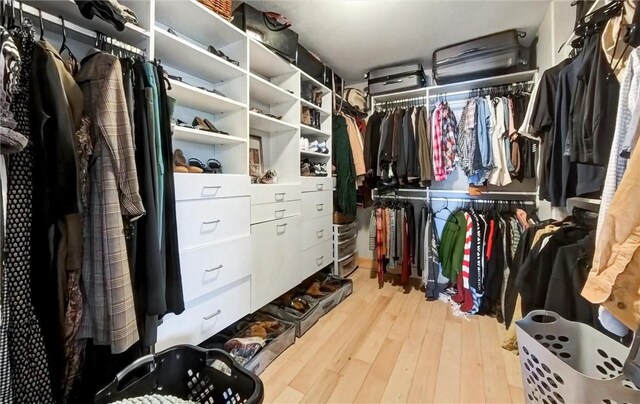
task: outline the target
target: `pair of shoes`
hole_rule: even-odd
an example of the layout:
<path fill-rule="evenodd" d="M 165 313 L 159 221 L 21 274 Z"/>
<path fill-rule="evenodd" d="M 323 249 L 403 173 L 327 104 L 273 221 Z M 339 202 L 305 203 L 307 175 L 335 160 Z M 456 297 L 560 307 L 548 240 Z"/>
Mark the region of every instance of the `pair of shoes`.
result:
<path fill-rule="evenodd" d="M 258 182 L 262 184 L 272 184 L 277 183 L 277 172 L 274 170 L 267 170 L 267 171 L 263 176 L 258 179 Z"/>
<path fill-rule="evenodd" d="M 327 294 L 322 291 L 321 290 L 321 286 L 319 282 L 313 282 L 312 285 L 307 288 L 306 293 L 308 295 L 315 298 L 320 298 L 326 296 L 326 295 Z"/>
<path fill-rule="evenodd" d="M 318 153 L 326 154 L 330 153 L 326 145 L 326 141 L 324 141 L 320 143 L 316 140 L 315 140 L 309 144 L 307 150 Z"/>
<path fill-rule="evenodd" d="M 328 174 L 326 167 L 326 163 L 316 163 L 313 165 L 314 175 L 317 176 L 327 176 Z"/>
<path fill-rule="evenodd" d="M 173 156 L 173 171 L 177 173 L 201 173 L 204 171 L 200 168 L 189 165 L 183 152 L 181 149 L 175 149 Z"/>
<path fill-rule="evenodd" d="M 314 176 L 314 173 L 311 172 L 311 164 L 308 162 L 302 161 L 301 163 L 300 172 L 301 176 Z"/>
<path fill-rule="evenodd" d="M 237 66 L 241 65 L 240 64 L 239 62 L 229 57 L 220 50 L 216 49 L 214 46 L 210 45 L 208 47 L 208 51 L 213 54 Z"/>
<path fill-rule="evenodd" d="M 207 165 L 205 165 L 198 159 L 194 158 L 190 158 L 188 162 L 191 167 L 200 168 L 201 172 L 208 173 L 215 173 L 219 174 L 222 173 L 222 166 L 220 162 L 216 159 L 210 159 L 207 161 Z"/>
<path fill-rule="evenodd" d="M 312 115 L 311 117 L 312 112 L 310 108 L 306 107 L 302 107 L 301 116 L 301 123 L 308 126 L 311 126 L 312 122 Z"/>
<path fill-rule="evenodd" d="M 197 116 L 193 120 L 192 124 L 195 129 L 211 132 L 215 133 L 228 135 L 228 133 L 224 131 L 222 131 L 218 129 L 207 119 L 203 119 Z"/>

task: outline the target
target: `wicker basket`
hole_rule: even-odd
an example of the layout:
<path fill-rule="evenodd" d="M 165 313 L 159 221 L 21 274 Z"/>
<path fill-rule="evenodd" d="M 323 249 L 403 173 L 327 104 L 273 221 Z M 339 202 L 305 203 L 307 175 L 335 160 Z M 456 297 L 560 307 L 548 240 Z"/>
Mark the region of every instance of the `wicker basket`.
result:
<path fill-rule="evenodd" d="M 346 215 L 341 212 L 334 211 L 333 216 L 333 223 L 336 224 L 348 224 L 354 222 L 356 219 L 356 217 L 352 215 Z"/>
<path fill-rule="evenodd" d="M 232 17 L 232 0 L 197 0 L 211 10 L 220 15 L 229 21 L 231 21 Z"/>

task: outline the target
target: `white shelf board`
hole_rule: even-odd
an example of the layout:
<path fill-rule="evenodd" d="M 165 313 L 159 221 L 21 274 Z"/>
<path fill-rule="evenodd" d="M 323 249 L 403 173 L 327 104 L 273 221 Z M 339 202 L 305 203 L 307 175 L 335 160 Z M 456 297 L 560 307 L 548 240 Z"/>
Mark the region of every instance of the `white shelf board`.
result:
<path fill-rule="evenodd" d="M 246 143 L 247 140 L 239 137 L 205 131 L 201 130 L 182 127 L 176 125 L 173 130 L 173 139 L 192 142 L 196 143 L 216 145 L 227 144 L 237 144 Z"/>
<path fill-rule="evenodd" d="M 229 80 L 244 76 L 247 73 L 243 69 L 225 60 L 216 56 L 183 38 L 174 35 L 158 27 L 154 27 L 156 57 L 162 60 L 165 64 L 212 83 Z"/>
<path fill-rule="evenodd" d="M 300 150 L 300 154 L 303 156 L 310 157 L 317 157 L 330 158 L 331 156 L 330 154 L 326 154 L 317 152 L 314 152 L 306 150 Z"/>
<path fill-rule="evenodd" d="M 178 181 L 189 178 L 190 176 L 199 175 L 199 176 L 206 175 L 213 175 L 217 178 L 223 177 L 228 178 L 232 178 L 235 180 L 245 180 L 250 181 L 249 176 L 245 174 L 230 174 L 222 173 L 218 174 L 204 173 L 178 173 L 174 172 L 174 181 Z"/>
<path fill-rule="evenodd" d="M 294 66 L 277 55 L 255 39 L 249 37 L 249 57 L 251 69 L 261 75 L 269 78 L 294 74 L 298 69 Z"/>
<path fill-rule="evenodd" d="M 155 15 L 156 20 L 182 34 L 204 45 L 209 45 L 214 37 L 216 42 L 214 44 L 217 48 L 241 40 L 246 37 L 245 33 L 229 22 L 197 1 L 198 0 L 156 0 Z"/>
<path fill-rule="evenodd" d="M 297 97 L 278 86 L 250 72 L 250 98 L 261 102 L 268 105 L 276 105 L 284 103 L 291 103 L 297 101 Z"/>
<path fill-rule="evenodd" d="M 78 25 L 88 30 L 101 32 L 107 36 L 137 47 L 144 47 L 144 43 L 149 39 L 150 35 L 148 31 L 142 27 L 126 22 L 124 31 L 117 31 L 113 25 L 97 17 L 90 20 L 84 17 L 80 12 L 79 8 L 73 0 L 59 0 L 55 1 L 47 0 L 26 0 L 24 4 L 40 9 L 44 12 L 57 16 L 63 17 L 66 22 L 70 22 Z M 37 32 L 39 31 L 37 18 L 31 18 Z M 58 33 L 60 28 L 54 32 Z M 18 8 L 18 3 L 15 7 Z M 20 12 L 16 11 L 17 15 Z M 69 34 L 69 29 L 66 34 Z"/>
<path fill-rule="evenodd" d="M 330 133 L 324 132 L 322 131 L 309 126 L 308 125 L 300 124 L 300 129 L 302 137 L 303 136 L 319 136 L 330 137 L 331 135 Z"/>
<path fill-rule="evenodd" d="M 303 106 L 319 111 L 323 116 L 327 116 L 331 114 L 331 112 L 327 111 L 316 105 L 308 101 L 301 98 L 300 97 L 300 102 Z"/>
<path fill-rule="evenodd" d="M 250 184 L 250 187 L 255 188 L 268 186 L 269 187 L 288 186 L 292 186 L 292 185 L 296 186 L 301 184 L 300 183 L 286 182 L 277 182 L 279 183 L 267 184 L 260 184 L 262 183 L 254 184 Z"/>
<path fill-rule="evenodd" d="M 195 87 L 170 78 L 170 83 L 172 89 L 168 91 L 168 95 L 175 99 L 178 105 L 188 108 L 210 113 L 229 112 L 239 111 L 246 108 L 246 105 L 230 99 Z"/>
<path fill-rule="evenodd" d="M 306 81 L 310 81 L 314 83 L 316 85 L 323 91 L 323 95 L 325 95 L 331 92 L 331 90 L 323 84 L 318 81 L 306 73 L 304 71 L 300 70 L 301 76 L 301 80 Z"/>
<path fill-rule="evenodd" d="M 485 87 L 497 86 L 519 82 L 527 82 L 533 80 L 538 70 L 529 70 L 526 71 L 503 75 L 455 83 L 433 86 L 427 88 L 430 96 L 468 90 Z"/>
<path fill-rule="evenodd" d="M 264 132 L 271 133 L 293 131 L 297 131 L 297 126 L 291 124 L 253 111 L 249 111 L 250 123 L 250 128 Z"/>

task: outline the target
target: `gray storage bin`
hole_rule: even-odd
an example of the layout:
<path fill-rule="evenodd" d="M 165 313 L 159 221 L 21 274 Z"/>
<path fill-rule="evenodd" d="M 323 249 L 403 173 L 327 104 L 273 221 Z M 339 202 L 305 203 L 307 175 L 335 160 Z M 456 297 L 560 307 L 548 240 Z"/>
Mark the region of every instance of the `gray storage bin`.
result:
<path fill-rule="evenodd" d="M 303 335 L 317 322 L 321 315 L 318 309 L 318 300 L 305 295 L 300 297 L 310 303 L 311 307 L 305 314 L 297 316 L 290 312 L 286 311 L 275 303 L 268 304 L 259 311 L 268 314 L 278 319 L 293 323 L 296 325 L 296 336 L 300 337 Z"/>
<path fill-rule="evenodd" d="M 252 314 L 248 315 L 221 331 L 217 334 L 200 344 L 200 346 L 210 349 L 212 348 L 223 349 L 225 343 L 230 339 L 243 333 L 252 323 L 260 321 L 277 321 L 284 325 L 285 329 L 282 333 L 270 341 L 247 362 L 243 367 L 257 375 L 261 374 L 271 362 L 275 359 L 290 346 L 295 343 L 295 331 L 296 325 L 291 322 L 276 318 L 265 313 L 256 312 Z"/>
<path fill-rule="evenodd" d="M 319 306 L 318 310 L 323 317 L 334 308 L 348 296 L 353 292 L 353 284 L 352 280 L 332 275 L 321 273 L 314 275 L 314 279 L 323 282 L 328 278 L 340 281 L 344 284 L 335 291 L 319 299 Z"/>
<path fill-rule="evenodd" d="M 640 392 L 635 386 L 622 372 L 623 364 L 629 353 L 629 349 L 588 325 L 564 319 L 554 312 L 542 310 L 531 311 L 524 319 L 516 321 L 516 327 L 525 396 L 527 403 L 640 403 Z"/>
<path fill-rule="evenodd" d="M 249 361 L 244 367 L 259 376 L 282 352 L 295 343 L 296 333 L 296 326 L 293 322 L 289 322 L 275 318 L 267 314 L 258 312 L 251 315 L 252 321 L 271 321 L 276 320 L 285 325 L 285 331 L 272 340 Z"/>

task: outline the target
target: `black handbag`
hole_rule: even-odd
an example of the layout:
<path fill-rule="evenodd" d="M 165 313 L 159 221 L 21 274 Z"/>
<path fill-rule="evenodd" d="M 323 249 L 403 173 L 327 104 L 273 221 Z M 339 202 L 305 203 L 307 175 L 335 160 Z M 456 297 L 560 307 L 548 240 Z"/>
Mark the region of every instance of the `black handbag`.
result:
<path fill-rule="evenodd" d="M 241 3 L 233 12 L 233 24 L 246 32 L 250 36 L 259 41 L 279 55 L 291 63 L 295 63 L 298 44 L 298 34 L 291 29 L 291 23 L 283 16 L 274 12 L 263 12 L 245 3 Z"/>

